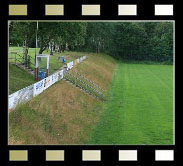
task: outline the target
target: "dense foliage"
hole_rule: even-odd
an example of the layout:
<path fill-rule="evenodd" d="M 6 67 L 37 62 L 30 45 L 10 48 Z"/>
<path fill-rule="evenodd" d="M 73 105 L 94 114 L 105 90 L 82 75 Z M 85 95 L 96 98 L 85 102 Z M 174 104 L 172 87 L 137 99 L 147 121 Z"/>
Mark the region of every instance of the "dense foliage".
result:
<path fill-rule="evenodd" d="M 172 63 L 173 59 L 173 22 L 39 22 L 39 27 L 37 32 L 38 36 L 38 45 L 40 49 L 39 53 L 41 54 L 45 49 L 50 49 L 50 54 L 53 54 L 53 51 L 64 52 L 65 48 L 74 51 L 81 51 L 102 52 L 107 53 L 114 57 L 118 59 L 133 60 L 144 61 L 148 61 L 165 62 Z M 18 46 L 17 44 L 26 46 L 27 47 L 35 47 L 36 22 L 11 22 L 10 27 L 10 45 Z"/>

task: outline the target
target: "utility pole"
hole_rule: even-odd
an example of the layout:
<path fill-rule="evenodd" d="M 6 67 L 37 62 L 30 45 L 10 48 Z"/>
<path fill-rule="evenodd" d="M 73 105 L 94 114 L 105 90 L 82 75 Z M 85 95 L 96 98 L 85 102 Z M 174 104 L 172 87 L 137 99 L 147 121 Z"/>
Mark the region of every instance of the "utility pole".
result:
<path fill-rule="evenodd" d="M 35 80 L 38 80 L 38 68 L 36 63 L 39 63 L 37 62 L 36 61 L 37 58 L 36 57 L 38 44 L 37 33 L 38 35 L 38 20 L 37 22 L 36 35 L 36 42 L 35 55 Z"/>
<path fill-rule="evenodd" d="M 36 57 L 38 44 L 38 38 L 37 40 L 38 30 L 38 20 L 37 22 L 36 35 L 36 42 L 35 55 L 35 64 L 36 62 Z"/>

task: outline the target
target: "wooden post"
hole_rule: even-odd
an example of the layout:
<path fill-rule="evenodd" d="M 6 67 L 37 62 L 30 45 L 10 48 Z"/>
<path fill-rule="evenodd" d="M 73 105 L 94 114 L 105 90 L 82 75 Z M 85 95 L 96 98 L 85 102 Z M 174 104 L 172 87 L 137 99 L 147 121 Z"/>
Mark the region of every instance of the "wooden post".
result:
<path fill-rule="evenodd" d="M 16 64 L 16 53 L 15 55 L 15 66 Z"/>
<path fill-rule="evenodd" d="M 37 72 L 36 67 L 34 72 L 35 74 L 35 80 L 37 80 L 37 77 L 36 70 Z"/>
<path fill-rule="evenodd" d="M 47 68 L 46 71 L 46 77 L 48 77 L 49 72 Z"/>
<path fill-rule="evenodd" d="M 76 85 L 76 77 L 75 79 L 75 87 Z"/>
<path fill-rule="evenodd" d="M 35 80 L 39 81 L 38 80 L 38 68 L 35 68 Z"/>

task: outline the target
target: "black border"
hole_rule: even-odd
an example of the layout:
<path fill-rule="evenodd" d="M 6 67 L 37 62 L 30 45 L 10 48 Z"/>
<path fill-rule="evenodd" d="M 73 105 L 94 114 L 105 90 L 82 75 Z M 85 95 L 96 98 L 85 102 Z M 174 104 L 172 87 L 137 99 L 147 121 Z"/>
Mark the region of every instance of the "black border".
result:
<path fill-rule="evenodd" d="M 112 166 L 123 165 L 152 165 L 156 166 L 161 165 L 181 165 L 183 162 L 183 146 L 182 148 L 183 136 L 182 111 L 177 106 L 175 112 L 175 145 L 135 145 L 60 145 L 34 145 L 8 146 L 8 120 L 7 122 L 8 116 L 7 110 L 8 104 L 8 67 L 7 54 L 8 56 L 7 40 L 8 30 L 7 32 L 8 20 L 175 20 L 176 30 L 176 38 L 177 36 L 177 13 L 175 0 L 112 0 L 109 2 L 106 0 L 39 0 L 35 1 L 31 0 L 9 0 L 3 5 L 4 11 L 1 9 L 0 31 L 1 35 L 0 54 L 0 64 L 1 80 L 0 93 L 1 97 L 0 112 L 0 124 L 1 128 L 0 137 L 1 146 L 0 153 L 0 162 L 5 163 L 1 166 L 30 166 L 37 165 L 41 166 L 74 165 L 85 165 L 89 166 L 98 165 L 106 165 L 108 164 Z M 61 162 L 45 162 L 45 151 L 50 149 L 54 149 L 65 150 L 65 161 Z M 26 162 L 9 162 L 9 150 L 15 150 L 22 149 L 28 150 L 29 154 L 29 160 Z M 28 16 L 8 16 L 8 4 L 28 4 Z M 101 16 L 81 16 L 81 4 L 101 4 Z M 174 4 L 174 16 L 154 16 L 154 4 Z M 82 162 L 82 150 L 86 149 L 90 149 L 101 150 L 101 161 L 95 162 Z M 127 149 L 138 150 L 138 161 L 126 162 L 118 161 L 118 150 L 125 150 Z M 44 16 L 45 12 L 45 4 L 64 4 L 64 16 Z M 118 4 L 137 4 L 137 16 L 118 16 Z M 155 150 L 159 149 L 162 150 L 166 149 L 169 150 L 174 150 L 174 161 L 169 162 L 167 161 L 155 161 Z M 179 48 L 180 47 L 176 47 L 176 53 Z M 177 63 L 176 64 L 176 71 L 178 70 Z M 178 56 L 182 56 L 177 54 L 176 61 Z"/>

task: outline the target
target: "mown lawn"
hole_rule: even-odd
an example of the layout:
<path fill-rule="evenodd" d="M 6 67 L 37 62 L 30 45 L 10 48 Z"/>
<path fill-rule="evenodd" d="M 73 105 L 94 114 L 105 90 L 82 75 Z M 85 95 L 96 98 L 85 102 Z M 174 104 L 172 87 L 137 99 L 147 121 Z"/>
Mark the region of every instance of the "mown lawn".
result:
<path fill-rule="evenodd" d="M 109 93 L 108 101 L 104 105 L 104 114 L 100 118 L 100 120 L 97 126 L 91 133 L 90 140 L 86 143 L 93 144 L 161 144 L 173 144 L 173 66 L 159 65 L 131 64 L 118 63 L 120 64 L 116 65 L 115 72 L 112 83 Z"/>

